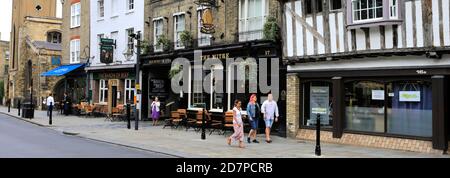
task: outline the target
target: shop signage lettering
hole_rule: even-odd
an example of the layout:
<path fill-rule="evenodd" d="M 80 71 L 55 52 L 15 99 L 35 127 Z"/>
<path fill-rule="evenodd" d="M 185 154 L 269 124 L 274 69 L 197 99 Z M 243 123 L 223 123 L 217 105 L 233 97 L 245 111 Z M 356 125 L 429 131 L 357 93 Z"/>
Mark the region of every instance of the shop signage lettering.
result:
<path fill-rule="evenodd" d="M 372 100 L 383 100 L 385 99 L 384 94 L 384 90 L 372 90 Z"/>
<path fill-rule="evenodd" d="M 171 64 L 172 62 L 172 60 L 170 59 L 162 59 L 158 60 L 151 60 L 147 61 L 147 64 L 153 65 L 158 64 Z"/>
<path fill-rule="evenodd" d="M 117 73 L 99 73 L 96 78 L 95 76 L 94 78 L 99 79 L 126 79 L 131 77 L 128 72 L 119 72 Z"/>
<path fill-rule="evenodd" d="M 420 91 L 400 91 L 399 94 L 399 101 L 402 102 L 420 102 L 421 100 L 421 95 Z"/>
<path fill-rule="evenodd" d="M 317 120 L 317 114 L 320 114 L 321 124 L 328 125 L 329 123 L 329 117 L 328 113 L 329 109 L 329 87 L 317 87 L 311 86 L 310 95 L 310 103 L 311 111 L 309 123 L 311 124 L 315 124 Z"/>
<path fill-rule="evenodd" d="M 212 59 L 216 58 L 214 59 L 225 59 L 229 58 L 229 53 L 224 53 L 220 54 L 216 54 L 208 55 L 204 55 L 202 56 L 202 60 Z"/>

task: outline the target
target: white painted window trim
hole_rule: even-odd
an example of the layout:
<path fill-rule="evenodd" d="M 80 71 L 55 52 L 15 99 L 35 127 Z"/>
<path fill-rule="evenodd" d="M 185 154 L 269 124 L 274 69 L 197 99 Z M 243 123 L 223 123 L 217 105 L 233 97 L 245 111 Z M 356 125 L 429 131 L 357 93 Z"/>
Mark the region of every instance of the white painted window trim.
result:
<path fill-rule="evenodd" d="M 178 50 L 179 49 L 183 49 L 185 48 L 184 44 L 177 45 L 179 44 L 178 41 L 179 41 L 178 37 L 178 33 L 179 31 L 177 27 L 178 20 L 178 16 L 179 17 L 183 16 L 184 18 L 184 22 L 183 31 L 186 30 L 186 26 L 185 28 L 186 23 L 186 19 L 185 12 L 178 12 L 173 14 L 173 19 L 174 39 L 174 49 Z"/>
<path fill-rule="evenodd" d="M 102 80 L 104 79 L 100 80 L 99 81 L 99 103 L 106 103 L 109 101 L 105 101 L 105 94 L 109 93 L 108 92 L 108 86 L 106 86 L 106 80 Z"/>
<path fill-rule="evenodd" d="M 353 14 L 355 14 L 355 8 L 354 6 L 356 1 L 362 1 L 360 0 L 351 0 L 351 7 L 350 5 L 351 10 L 353 23 L 360 23 L 376 21 L 384 19 L 383 18 L 383 13 L 382 11 L 382 16 L 377 18 L 376 15 L 376 10 L 378 7 L 379 6 L 374 6 L 370 8 L 368 7 L 364 9 L 367 9 L 368 11 L 374 9 L 375 9 L 374 14 L 375 12 L 374 17 L 376 18 L 370 18 L 368 17 L 369 15 L 367 14 L 367 19 L 362 19 L 358 20 L 354 18 L 357 17 Z M 384 8 L 385 4 L 381 4 L 383 5 L 381 7 L 384 11 Z M 377 0 L 374 0 L 375 5 Z M 359 8 L 358 9 L 361 13 L 361 9 Z M 380 1 L 383 3 L 383 0 L 378 0 Z M 361 19 L 361 16 L 360 17 Z"/>
<path fill-rule="evenodd" d="M 129 28 L 128 28 L 125 30 L 126 48 L 128 52 L 130 49 L 130 45 L 133 44 L 133 47 L 131 48 L 133 53 L 134 53 L 135 47 L 135 40 L 130 38 L 129 35 L 131 34 L 129 33 L 132 29 L 133 33 L 135 33 L 135 28 L 133 27 Z M 133 55 L 134 57 L 134 54 Z"/>
<path fill-rule="evenodd" d="M 398 12 L 399 14 L 398 8 L 399 10 L 398 1 L 400 0 L 395 0 L 395 5 L 393 2 L 394 0 L 389 0 L 389 18 L 394 19 L 398 19 Z M 392 11 L 393 13 L 394 11 L 395 15 L 393 15 Z"/>
<path fill-rule="evenodd" d="M 136 81 L 133 79 L 125 79 L 124 92 L 125 90 L 124 100 L 124 104 L 127 104 L 127 99 L 131 100 L 132 102 L 134 98 L 131 98 L 131 95 L 132 91 L 134 96 L 135 94 L 135 87 L 131 87 L 133 81 Z"/>
<path fill-rule="evenodd" d="M 97 13 L 98 21 L 103 20 L 105 16 L 105 1 L 103 0 L 97 0 L 97 11 L 98 11 Z M 103 6 L 101 8 L 100 5 L 101 1 Z"/>
<path fill-rule="evenodd" d="M 70 28 L 75 28 L 80 26 L 81 22 L 81 3 L 79 2 L 71 5 L 71 9 Z"/>
<path fill-rule="evenodd" d="M 72 64 L 76 63 L 80 63 L 80 39 L 75 39 L 70 41 L 70 63 Z"/>
<path fill-rule="evenodd" d="M 249 0 L 239 0 L 239 18 L 238 16 L 239 20 L 238 26 L 239 25 L 238 29 L 239 33 L 245 32 L 249 32 L 249 22 L 248 22 L 250 18 L 248 14 L 249 6 Z M 262 4 L 261 9 L 263 15 L 262 18 L 262 24 L 261 30 L 262 30 L 268 14 L 267 8 L 268 2 L 267 0 L 260 0 L 262 1 L 261 4 Z M 239 41 L 243 42 L 244 41 L 259 40 L 257 39 L 259 38 L 252 39 L 248 39 L 250 38 L 248 34 L 246 34 L 244 39 L 242 36 L 239 36 Z M 242 8 L 242 4 L 244 1 L 244 11 Z M 262 39 L 263 37 L 262 35 L 259 39 Z M 259 18 L 258 16 L 256 17 L 251 17 L 254 18 Z M 243 20 L 243 24 L 242 22 Z"/>
<path fill-rule="evenodd" d="M 136 5 L 135 0 L 126 0 L 126 5 L 127 13 L 131 13 L 134 12 L 135 8 Z M 132 7 L 134 8 L 130 9 L 130 5 L 134 6 Z M 131 4 L 130 1 L 133 1 Z"/>
<path fill-rule="evenodd" d="M 162 46 L 157 47 L 157 41 L 160 35 L 163 35 L 164 24 L 163 17 L 157 17 L 159 18 L 154 18 L 153 21 L 153 37 L 154 41 L 153 39 L 154 50 L 155 52 L 159 52 L 163 51 L 163 50 Z M 157 34 L 157 27 L 156 25 L 158 21 L 162 21 L 161 26 L 161 34 Z"/>

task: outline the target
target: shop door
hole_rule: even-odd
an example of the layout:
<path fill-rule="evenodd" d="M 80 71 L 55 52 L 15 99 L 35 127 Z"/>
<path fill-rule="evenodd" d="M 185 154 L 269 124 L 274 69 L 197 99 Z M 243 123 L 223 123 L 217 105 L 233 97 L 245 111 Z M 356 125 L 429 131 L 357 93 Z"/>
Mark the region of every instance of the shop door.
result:
<path fill-rule="evenodd" d="M 112 106 L 113 108 L 117 106 L 117 98 L 118 100 L 117 95 L 117 86 L 112 86 Z"/>

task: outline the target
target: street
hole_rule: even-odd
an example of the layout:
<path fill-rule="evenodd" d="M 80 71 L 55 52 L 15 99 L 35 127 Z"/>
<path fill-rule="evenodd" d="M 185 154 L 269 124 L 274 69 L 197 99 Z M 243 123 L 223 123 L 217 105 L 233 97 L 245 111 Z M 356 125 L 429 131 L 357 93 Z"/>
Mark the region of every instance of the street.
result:
<path fill-rule="evenodd" d="M 54 130 L 37 126 L 2 114 L 0 114 L 0 158 L 170 158 L 171 156 L 128 148 L 84 139 L 74 136 L 68 136 Z"/>

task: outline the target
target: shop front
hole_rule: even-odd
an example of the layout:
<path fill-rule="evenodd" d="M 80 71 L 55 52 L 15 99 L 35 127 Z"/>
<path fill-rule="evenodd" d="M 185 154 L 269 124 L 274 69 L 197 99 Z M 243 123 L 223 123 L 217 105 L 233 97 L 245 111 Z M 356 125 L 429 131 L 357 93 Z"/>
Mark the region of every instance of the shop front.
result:
<path fill-rule="evenodd" d="M 112 108 L 120 107 L 130 103 L 134 103 L 135 89 L 135 74 L 132 68 L 126 68 L 128 69 L 105 70 L 100 70 L 90 71 L 91 80 L 90 83 L 91 84 L 89 93 L 89 97 L 92 104 L 103 107 L 103 112 L 111 113 Z"/>
<path fill-rule="evenodd" d="M 448 117 L 447 113 L 448 107 L 448 78 L 450 74 L 450 70 L 445 68 L 403 68 L 336 70 L 331 69 L 319 71 L 295 70 L 296 67 L 291 67 L 290 73 L 299 79 L 299 119 L 300 130 L 314 130 L 318 114 L 313 114 L 318 107 L 328 111 L 320 116 L 325 131 L 332 132 L 332 139 L 342 139 L 341 142 L 353 143 L 343 135 L 350 134 L 414 140 L 428 141 L 433 149 L 445 150 L 448 146 Z M 371 140 L 367 137 L 367 141 L 362 144 L 370 144 Z M 380 145 L 391 144 L 379 142 Z"/>
<path fill-rule="evenodd" d="M 154 55 L 145 59 L 143 66 L 144 69 L 149 68 L 143 74 L 143 76 L 147 75 L 148 81 L 149 91 L 154 90 L 156 85 L 150 83 L 164 83 L 163 92 L 159 92 L 163 97 L 165 103 L 175 103 L 170 110 L 174 110 L 178 108 L 185 109 L 189 112 L 194 113 L 204 108 L 215 117 L 224 117 L 226 112 L 232 110 L 235 100 L 238 99 L 242 101 L 242 107 L 244 115 L 251 94 L 256 94 L 260 105 L 266 99 L 269 92 L 275 93 L 281 116 L 276 130 L 283 136 L 285 135 L 286 91 L 286 70 L 283 66 L 280 58 L 281 52 L 278 44 L 266 41 L 264 42 L 240 43 L 229 45 L 213 46 L 200 48 L 197 50 L 180 50 L 173 53 L 158 56 Z M 182 67 L 189 72 L 183 74 L 183 80 L 180 81 L 180 86 L 187 86 L 187 92 L 173 92 L 170 85 L 171 80 L 166 80 L 172 65 L 170 61 L 177 58 L 184 58 L 188 60 L 190 65 Z M 267 81 L 262 84 L 259 72 L 264 67 L 264 74 L 267 74 Z M 246 64 L 241 66 L 235 64 L 227 65 L 227 59 L 231 59 L 235 61 L 241 61 Z M 252 64 L 248 63 L 250 58 L 254 58 L 256 70 L 252 70 Z M 220 62 L 212 64 L 206 64 L 209 58 Z M 264 83 L 275 90 L 266 90 L 267 87 L 263 89 Z M 265 124 L 261 121 L 261 132 Z M 152 94 L 148 93 L 150 99 Z M 207 82 L 204 80 L 211 80 Z"/>

